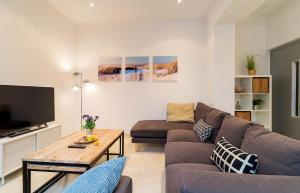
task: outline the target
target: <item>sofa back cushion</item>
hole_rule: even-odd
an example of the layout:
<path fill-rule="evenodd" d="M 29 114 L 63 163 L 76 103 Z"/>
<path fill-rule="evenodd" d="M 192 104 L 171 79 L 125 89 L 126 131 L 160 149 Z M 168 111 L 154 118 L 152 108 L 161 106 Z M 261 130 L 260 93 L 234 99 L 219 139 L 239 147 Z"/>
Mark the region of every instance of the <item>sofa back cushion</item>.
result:
<path fill-rule="evenodd" d="M 246 130 L 253 125 L 255 125 L 256 124 L 249 121 L 235 117 L 231 115 L 227 115 L 224 119 L 221 126 L 220 130 L 214 142 L 215 144 L 223 137 L 225 137 L 230 143 L 236 147 L 240 148 L 243 141 Z"/>
<path fill-rule="evenodd" d="M 209 113 L 208 113 L 206 117 L 205 122 L 210 125 L 214 128 L 213 132 L 211 136 L 211 142 L 215 143 L 214 142 L 218 134 L 220 128 L 222 124 L 224 117 L 229 114 L 227 113 L 214 108 L 212 109 L 211 109 Z"/>
<path fill-rule="evenodd" d="M 250 153 L 258 154 L 258 168 L 257 173 L 267 175 L 279 175 L 300 176 L 300 141 L 295 140 L 279 134 L 272 132 L 266 130 L 265 128 L 257 126 L 253 126 L 247 130 L 241 149 Z"/>
<path fill-rule="evenodd" d="M 203 103 L 197 103 L 197 105 L 195 111 L 195 122 L 198 122 L 200 119 L 205 120 L 206 120 L 207 115 L 212 109 L 213 111 L 213 108 Z"/>

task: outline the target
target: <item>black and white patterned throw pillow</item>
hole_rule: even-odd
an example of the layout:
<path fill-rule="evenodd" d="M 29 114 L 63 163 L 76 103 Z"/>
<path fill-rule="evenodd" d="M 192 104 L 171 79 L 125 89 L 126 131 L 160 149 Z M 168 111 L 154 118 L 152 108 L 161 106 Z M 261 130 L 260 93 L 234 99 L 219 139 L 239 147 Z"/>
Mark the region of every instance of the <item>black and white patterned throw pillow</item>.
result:
<path fill-rule="evenodd" d="M 213 151 L 213 152 L 210 158 L 217 166 L 221 171 L 229 173 L 250 174 L 255 174 L 257 169 L 258 160 L 258 156 L 254 154 L 250 154 L 243 151 L 230 144 L 227 140 L 223 137 L 217 144 Z"/>
<path fill-rule="evenodd" d="M 200 141 L 204 143 L 205 142 L 209 139 L 213 131 L 213 127 L 204 122 L 201 118 L 194 126 L 193 129 L 197 136 L 199 137 Z"/>

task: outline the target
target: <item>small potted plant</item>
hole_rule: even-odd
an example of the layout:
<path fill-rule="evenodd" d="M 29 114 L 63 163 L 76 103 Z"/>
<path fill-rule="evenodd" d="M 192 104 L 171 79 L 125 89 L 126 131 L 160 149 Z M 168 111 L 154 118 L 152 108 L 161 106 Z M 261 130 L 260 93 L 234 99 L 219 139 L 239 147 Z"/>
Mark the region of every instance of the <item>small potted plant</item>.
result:
<path fill-rule="evenodd" d="M 98 116 L 92 117 L 94 116 L 87 115 L 83 115 L 83 117 L 82 117 L 85 122 L 83 126 L 84 130 L 85 128 L 86 130 L 87 135 L 93 135 L 93 130 L 94 130 L 96 126 L 96 122 L 99 118 Z"/>
<path fill-rule="evenodd" d="M 261 99 L 254 99 L 253 102 L 253 109 L 255 110 L 259 110 L 260 109 L 260 105 L 264 103 L 265 102 Z"/>
<path fill-rule="evenodd" d="M 246 60 L 248 72 L 249 75 L 256 75 L 256 60 L 254 55 L 250 55 L 246 57 Z"/>

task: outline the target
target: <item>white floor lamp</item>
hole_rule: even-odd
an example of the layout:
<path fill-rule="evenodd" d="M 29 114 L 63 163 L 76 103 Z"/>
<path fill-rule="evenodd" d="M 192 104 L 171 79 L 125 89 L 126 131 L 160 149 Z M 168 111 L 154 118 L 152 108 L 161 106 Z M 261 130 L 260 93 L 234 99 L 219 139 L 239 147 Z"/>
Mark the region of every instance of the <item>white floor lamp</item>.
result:
<path fill-rule="evenodd" d="M 80 72 L 74 72 L 73 75 L 76 79 L 76 83 L 73 85 L 72 90 L 75 91 L 80 91 L 80 117 L 81 123 L 80 121 L 81 126 L 80 127 L 82 131 L 82 124 L 83 108 L 83 88 L 84 84 L 87 84 L 91 82 L 87 79 L 83 80 L 82 75 L 82 73 Z M 78 80 L 79 78 L 79 82 Z"/>

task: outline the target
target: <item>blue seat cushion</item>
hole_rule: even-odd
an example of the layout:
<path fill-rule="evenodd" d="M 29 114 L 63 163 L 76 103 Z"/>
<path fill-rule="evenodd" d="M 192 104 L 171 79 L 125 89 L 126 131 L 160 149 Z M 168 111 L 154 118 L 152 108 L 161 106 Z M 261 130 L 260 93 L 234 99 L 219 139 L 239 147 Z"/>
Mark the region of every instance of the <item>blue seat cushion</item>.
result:
<path fill-rule="evenodd" d="M 69 186 L 67 188 L 64 192 L 65 193 L 113 193 L 117 186 L 121 176 L 126 161 L 126 157 L 121 157 L 119 158 L 113 159 L 93 168 L 81 175 Z"/>

